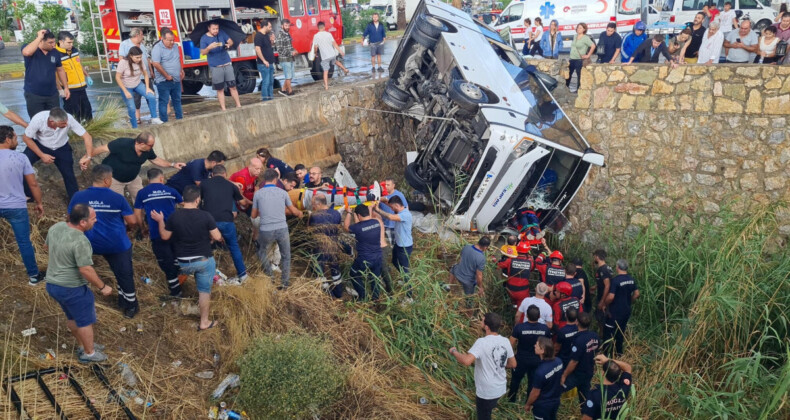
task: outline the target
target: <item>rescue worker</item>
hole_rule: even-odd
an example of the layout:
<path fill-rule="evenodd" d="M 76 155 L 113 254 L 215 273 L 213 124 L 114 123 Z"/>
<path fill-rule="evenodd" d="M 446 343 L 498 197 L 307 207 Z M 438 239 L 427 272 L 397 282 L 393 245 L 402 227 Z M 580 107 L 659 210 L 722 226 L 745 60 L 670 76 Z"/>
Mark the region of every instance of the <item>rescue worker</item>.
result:
<path fill-rule="evenodd" d="M 585 312 L 592 313 L 592 299 L 590 296 L 590 285 L 588 276 L 583 267 L 583 261 L 579 258 L 574 258 L 572 263 L 576 266 L 576 271 L 575 278 L 579 279 L 582 283 L 584 287 L 584 298 L 582 302 L 583 306 Z"/>
<path fill-rule="evenodd" d="M 646 24 L 640 21 L 634 25 L 633 32 L 624 37 L 621 50 L 622 62 L 627 63 L 632 59 L 632 55 L 643 42 L 647 39 L 647 35 L 645 32 Z M 638 62 L 640 57 L 636 56 L 633 60 Z"/>
<path fill-rule="evenodd" d="M 591 390 L 586 403 L 582 407 L 582 420 L 596 420 L 604 418 L 611 419 L 617 419 L 630 393 L 632 381 L 632 367 L 628 363 L 608 358 L 604 354 L 599 354 L 594 359 L 596 364 L 601 367 L 603 374 L 603 384 L 594 386 Z"/>
<path fill-rule="evenodd" d="M 86 91 L 87 86 L 93 86 L 93 80 L 81 63 L 79 50 L 74 46 L 74 35 L 67 31 L 60 31 L 58 34 L 58 44 L 55 48 L 61 55 L 61 63 L 66 75 L 70 97 L 63 100 L 63 109 L 74 117 L 77 121 L 84 122 L 92 120 L 92 107 Z M 60 85 L 60 80 L 56 78 L 56 83 Z M 62 89 L 61 85 L 58 89 Z"/>
<path fill-rule="evenodd" d="M 624 334 L 631 314 L 631 307 L 633 303 L 640 295 L 638 287 L 635 280 L 628 273 L 628 262 L 624 259 L 619 259 L 616 264 L 617 275 L 612 279 L 611 286 L 609 293 L 605 299 L 608 306 L 607 316 L 604 326 L 604 342 L 605 352 L 610 353 L 612 346 L 613 341 L 616 355 L 621 355 L 623 351 Z"/>
<path fill-rule="evenodd" d="M 529 281 L 532 267 L 534 266 L 534 259 L 529 255 L 530 247 L 526 242 L 522 241 L 517 245 L 517 253 L 515 257 L 509 257 L 497 264 L 507 276 L 507 280 L 505 283 L 506 289 L 515 308 L 518 308 L 522 301 L 530 295 L 529 290 Z"/>
<path fill-rule="evenodd" d="M 534 386 L 529 395 L 525 408 L 526 413 L 532 411 L 534 419 L 549 420 L 555 420 L 560 404 L 560 399 L 562 391 L 560 373 L 562 370 L 562 362 L 555 355 L 554 346 L 550 338 L 540 337 L 535 346 L 535 353 L 541 357 L 541 364 L 536 368 L 534 375 Z"/>
<path fill-rule="evenodd" d="M 594 359 L 596 353 L 598 349 L 600 340 L 598 334 L 589 330 L 592 319 L 590 315 L 586 313 L 580 313 L 578 317 L 578 332 L 572 342 L 570 360 L 562 375 L 561 382 L 563 389 L 563 393 L 576 388 L 578 393 L 579 403 L 583 403 L 590 394 L 591 381 L 593 377 L 595 364 Z"/>
<path fill-rule="evenodd" d="M 537 306 L 533 305 L 527 309 L 527 321 L 519 324 L 514 327 L 510 339 L 511 346 L 517 349 L 516 354 L 516 367 L 513 372 L 508 395 L 510 402 L 516 402 L 517 396 L 521 382 L 526 375 L 527 377 L 527 394 L 531 393 L 534 371 L 540 363 L 540 358 L 534 351 L 535 344 L 540 337 L 551 338 L 551 331 L 546 325 L 539 322 L 540 316 L 540 310 Z"/>
<path fill-rule="evenodd" d="M 572 288 L 571 297 L 576 297 L 583 306 L 585 299 L 586 291 L 584 285 L 576 276 L 576 265 L 573 263 L 567 263 L 565 270 L 565 277 L 564 281 L 570 284 Z"/>
<path fill-rule="evenodd" d="M 544 257 L 540 259 L 540 263 L 536 258 L 535 264 L 541 274 L 541 281 L 552 287 L 556 286 L 560 282 L 564 281 L 565 277 L 565 269 L 562 265 L 564 258 L 562 253 L 556 250 L 552 252 L 548 247 L 547 249 L 550 253 L 548 257 L 548 262 Z"/>
<path fill-rule="evenodd" d="M 562 281 L 555 288 L 554 294 L 556 298 L 552 305 L 552 310 L 554 318 L 553 324 L 558 330 L 567 325 L 568 321 L 566 313 L 569 309 L 573 308 L 580 312 L 581 312 L 581 305 L 579 299 L 571 296 L 572 292 L 572 287 L 568 282 Z"/>
<path fill-rule="evenodd" d="M 603 327 L 605 320 L 606 303 L 604 298 L 608 295 L 611 280 L 614 276 L 611 269 L 606 263 L 607 252 L 602 249 L 598 249 L 593 252 L 593 264 L 596 269 L 595 273 L 596 285 L 596 307 L 594 315 L 603 335 Z"/>
<path fill-rule="evenodd" d="M 556 332 L 555 340 L 556 339 L 555 347 L 558 357 L 563 361 L 563 366 L 567 366 L 570 360 L 571 355 L 572 343 L 578 332 L 578 317 L 579 313 L 575 308 L 570 308 L 565 313 L 567 324 Z"/>

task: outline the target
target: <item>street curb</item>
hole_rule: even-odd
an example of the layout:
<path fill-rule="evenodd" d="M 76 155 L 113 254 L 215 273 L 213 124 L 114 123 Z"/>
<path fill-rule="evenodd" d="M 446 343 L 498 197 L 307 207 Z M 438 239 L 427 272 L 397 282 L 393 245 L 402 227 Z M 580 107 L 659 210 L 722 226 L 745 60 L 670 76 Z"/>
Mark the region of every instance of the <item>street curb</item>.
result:
<path fill-rule="evenodd" d="M 355 39 L 351 40 L 347 40 L 349 41 L 344 40 L 342 44 L 344 45 L 348 45 L 361 44 L 361 40 L 358 40 Z M 401 35 L 390 39 L 397 40 L 401 39 L 403 36 Z"/>
<path fill-rule="evenodd" d="M 1 74 L 0 75 L 0 80 L 5 80 L 20 79 L 24 78 L 25 71 L 13 71 L 13 72 L 9 72 Z"/>

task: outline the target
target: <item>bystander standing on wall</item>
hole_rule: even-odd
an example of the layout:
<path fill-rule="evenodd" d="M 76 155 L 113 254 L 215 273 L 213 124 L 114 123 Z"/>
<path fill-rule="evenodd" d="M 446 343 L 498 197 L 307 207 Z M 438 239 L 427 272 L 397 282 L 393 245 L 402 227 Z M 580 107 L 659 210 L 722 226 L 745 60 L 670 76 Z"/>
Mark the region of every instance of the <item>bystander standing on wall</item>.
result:
<path fill-rule="evenodd" d="M 32 118 L 24 133 L 23 137 L 26 147 L 24 153 L 33 165 L 40 160 L 45 164 L 55 164 L 63 178 L 68 200 L 77 192 L 79 188 L 73 167 L 74 159 L 72 154 L 73 150 L 69 142 L 69 131 L 83 138 L 87 154 L 78 160 L 82 170 L 86 170 L 90 162 L 90 158 L 93 154 L 93 139 L 80 123 L 62 109 L 57 107 L 46 111 L 41 111 Z M 26 188 L 25 193 L 29 196 L 30 192 Z"/>
<path fill-rule="evenodd" d="M 529 54 L 533 56 L 540 56 L 544 53 L 541 47 L 542 36 L 544 31 L 541 17 L 535 17 L 535 23 L 529 36 Z"/>
<path fill-rule="evenodd" d="M 685 61 L 683 55 L 685 47 L 689 42 L 691 38 L 692 30 L 689 28 L 685 28 L 677 35 L 671 40 L 668 46 L 668 50 L 672 57 L 672 61 L 682 65 Z"/>
<path fill-rule="evenodd" d="M 699 50 L 706 34 L 706 28 L 702 23 L 705 17 L 704 13 L 700 12 L 695 15 L 694 20 L 690 28 L 691 30 L 691 38 L 689 42 L 685 44 L 681 54 L 687 64 L 694 64 L 698 62 Z"/>
<path fill-rule="evenodd" d="M 154 80 L 158 93 L 158 113 L 160 120 L 167 123 L 168 119 L 167 104 L 170 102 L 174 111 L 176 119 L 183 119 L 181 88 L 181 82 L 185 75 L 181 65 L 181 61 L 179 49 L 175 44 L 175 36 L 169 28 L 161 28 L 161 40 L 155 44 L 151 53 L 151 63 L 154 69 Z"/>
<path fill-rule="evenodd" d="M 64 110 L 75 117 L 78 121 L 83 122 L 92 120 L 92 107 L 87 94 L 87 87 L 93 85 L 93 80 L 88 73 L 86 69 L 82 66 L 79 51 L 74 45 L 74 37 L 69 31 L 61 31 L 58 35 L 58 45 L 56 49 L 61 55 L 61 63 L 67 79 L 70 95 L 68 99 L 64 98 L 63 105 Z M 61 90 L 60 79 L 55 80 Z"/>
<path fill-rule="evenodd" d="M 312 44 L 317 57 L 320 52 L 320 56 L 325 90 L 328 90 L 328 77 L 329 70 L 333 62 L 344 71 L 345 75 L 349 73 L 348 69 L 343 66 L 337 59 L 338 56 L 344 56 L 344 52 L 339 47 L 330 33 L 326 31 L 324 22 L 318 22 L 318 32 L 314 36 Z"/>
<path fill-rule="evenodd" d="M 89 283 L 104 296 L 109 296 L 113 289 L 100 278 L 93 267 L 91 244 L 85 234 L 92 229 L 97 220 L 97 215 L 93 208 L 85 204 L 77 204 L 71 209 L 66 222 L 58 222 L 47 231 L 46 244 L 48 254 L 47 291 L 52 298 L 59 303 L 67 318 L 67 326 L 79 344 L 78 357 L 81 363 L 104 362 L 108 357 L 102 352 L 104 346 L 94 343 L 94 334 L 93 325 L 97 320 L 93 293 L 88 287 Z"/>
<path fill-rule="evenodd" d="M 273 47 L 270 37 L 272 30 L 271 21 L 265 21 L 256 33 L 254 37 L 254 43 L 257 60 L 257 67 L 261 77 L 260 92 L 262 101 L 267 101 L 273 99 L 273 86 L 275 67 L 275 59 Z"/>
<path fill-rule="evenodd" d="M 166 221 L 163 214 L 155 210 L 151 212 L 151 218 L 157 222 L 160 236 L 164 240 L 172 240 L 175 256 L 179 266 L 181 274 L 190 275 L 194 274 L 198 293 L 198 301 L 200 320 L 197 330 L 201 331 L 215 327 L 218 323 L 214 320 L 209 321 L 210 305 L 210 295 L 216 268 L 216 263 L 211 248 L 211 241 L 217 242 L 222 241 L 222 236 L 210 213 L 199 209 L 200 193 L 199 187 L 191 185 L 184 189 L 183 200 L 183 207 L 176 210 Z"/>
<path fill-rule="evenodd" d="M 151 116 L 150 124 L 163 124 L 162 120 L 158 118 L 158 109 L 155 94 L 149 86 L 149 77 L 150 73 L 146 65 L 144 65 L 142 59 L 143 53 L 141 49 L 137 47 L 132 47 L 129 51 L 125 58 L 120 60 L 116 69 L 116 74 L 115 79 L 123 96 L 123 99 L 126 105 L 132 128 L 138 128 L 139 117 L 136 113 L 134 98 L 133 93 L 140 95 L 145 97 L 148 105 Z"/>
<path fill-rule="evenodd" d="M 17 136 L 11 127 L 3 125 L 0 128 L 0 174 L 0 219 L 5 219 L 10 224 L 31 286 L 37 285 L 42 279 L 36 260 L 35 251 L 30 238 L 30 220 L 24 188 L 24 184 L 27 184 L 35 201 L 35 211 L 40 218 L 44 215 L 41 190 L 37 183 L 35 173 L 29 160 L 21 153 L 15 151 L 18 144 Z"/>
<path fill-rule="evenodd" d="M 675 67 L 676 63 L 674 62 L 664 41 L 664 35 L 657 34 L 651 39 L 645 40 L 635 51 L 628 63 L 629 64 L 634 62 L 635 57 L 639 57 L 639 62 L 646 63 L 659 63 L 659 59 L 662 55 L 671 66 Z"/>
<path fill-rule="evenodd" d="M 216 92 L 219 103 L 222 110 L 226 110 L 226 102 L 224 90 L 228 88 L 235 103 L 237 108 L 241 107 L 238 91 L 236 85 L 235 75 L 228 50 L 233 46 L 233 42 L 227 34 L 219 28 L 219 23 L 213 22 L 208 25 L 208 32 L 202 36 L 200 42 L 200 55 L 207 55 L 207 60 L 211 73 L 212 83 L 212 87 Z"/>
<path fill-rule="evenodd" d="M 449 349 L 450 354 L 460 363 L 465 366 L 475 365 L 474 370 L 474 376 L 476 392 L 476 408 L 478 420 L 490 420 L 494 409 L 498 404 L 499 398 L 506 393 L 506 369 L 512 369 L 516 367 L 516 361 L 512 347 L 507 338 L 500 336 L 498 332 L 502 324 L 502 319 L 497 313 L 486 313 L 480 326 L 484 336 L 476 340 L 468 353 L 461 353 L 454 347 Z"/>
<path fill-rule="evenodd" d="M 171 167 L 181 169 L 186 165 L 180 162 L 176 163 L 169 162 L 157 156 L 153 150 L 155 143 L 155 136 L 149 132 L 142 132 L 135 138 L 118 138 L 106 144 L 93 149 L 93 156 L 109 153 L 103 160 L 102 164 L 110 166 L 113 171 L 112 184 L 110 188 L 124 197 L 127 190 L 132 201 L 136 199 L 138 193 L 143 187 L 142 179 L 139 175 L 143 163 L 150 162 L 161 167 Z"/>
<path fill-rule="evenodd" d="M 633 31 L 624 37 L 621 49 L 621 62 L 626 63 L 632 58 L 635 51 L 647 38 L 647 34 L 645 33 L 646 25 L 640 21 L 633 26 Z M 640 57 L 636 57 L 635 60 L 639 58 Z"/>
<path fill-rule="evenodd" d="M 734 29 L 739 27 L 737 16 L 735 11 L 732 7 L 732 3 L 728 1 L 724 3 L 723 8 L 719 16 L 719 18 L 721 25 L 721 30 L 725 37 Z"/>
<path fill-rule="evenodd" d="M 723 36 L 720 31 L 720 25 L 717 20 L 713 22 L 711 22 L 703 38 L 698 54 L 698 64 L 710 65 L 719 63 L 723 41 Z"/>
<path fill-rule="evenodd" d="M 587 35 L 587 27 L 586 23 L 579 23 L 576 28 L 576 35 L 571 45 L 571 49 L 569 63 L 569 77 L 566 81 L 566 86 L 570 87 L 571 80 L 575 72 L 577 76 L 577 85 L 576 90 L 571 89 L 571 93 L 574 93 L 581 88 L 581 71 L 585 61 L 591 57 L 595 50 L 595 44 L 590 36 Z"/>
<path fill-rule="evenodd" d="M 740 25 L 738 30 L 731 31 L 724 36 L 723 46 L 727 52 L 725 60 L 729 63 L 752 63 L 754 60 L 759 49 L 759 40 L 757 34 L 752 31 L 752 25 L 750 20 L 744 20 Z"/>
<path fill-rule="evenodd" d="M 149 64 L 150 53 L 143 42 L 144 37 L 142 28 L 134 27 L 130 29 L 129 38 L 123 40 L 119 46 L 118 53 L 120 60 L 124 60 L 128 55 L 131 48 L 136 47 L 142 51 L 142 64 L 147 69 L 150 75 L 150 62 Z M 142 95 L 133 92 L 136 119 L 138 124 L 141 122 L 140 112 Z M 140 78 L 142 81 L 142 74 L 140 74 Z M 146 86 L 147 89 L 150 86 Z"/>
<path fill-rule="evenodd" d="M 23 90 L 28 114 L 30 119 L 40 112 L 61 106 L 56 82 L 56 78 L 60 81 L 60 85 L 64 87 L 63 91 L 64 99 L 68 100 L 71 94 L 68 85 L 67 75 L 62 66 L 61 55 L 56 49 L 55 35 L 45 28 L 38 31 L 35 39 L 29 43 L 22 46 L 22 54 L 24 58 L 25 74 Z"/>
<path fill-rule="evenodd" d="M 540 43 L 544 58 L 557 59 L 562 43 L 562 38 L 558 30 L 558 21 L 555 19 L 550 22 L 549 30 L 544 32 Z"/>
<path fill-rule="evenodd" d="M 383 43 L 386 38 L 386 32 L 385 25 L 379 22 L 379 14 L 375 12 L 372 16 L 372 21 L 368 23 L 363 33 L 363 38 L 368 38 L 372 68 L 371 71 L 383 72 L 384 70 L 382 66 L 381 55 L 383 51 Z"/>
<path fill-rule="evenodd" d="M 275 47 L 279 55 L 279 60 L 283 73 L 284 83 L 280 90 L 281 94 L 289 96 L 294 95 L 292 84 L 292 80 L 294 76 L 295 57 L 299 54 L 293 47 L 292 37 L 290 33 L 290 25 L 291 23 L 289 19 L 283 19 L 281 23 L 281 28 L 277 35 L 275 42 Z"/>
<path fill-rule="evenodd" d="M 607 24 L 606 31 L 600 35 L 598 43 L 598 48 L 603 47 L 603 54 L 598 53 L 598 63 L 605 63 L 614 64 L 619 57 L 622 43 L 622 37 L 616 32 L 617 26 L 616 22 L 611 22 Z"/>
<path fill-rule="evenodd" d="M 152 251 L 160 268 L 165 275 L 171 297 L 181 297 L 182 293 L 179 278 L 179 269 L 176 263 L 174 251 L 172 242 L 162 239 L 159 233 L 158 222 L 151 217 L 152 211 L 157 211 L 162 214 L 165 221 L 175 212 L 176 205 L 183 202 L 182 196 L 173 188 L 164 185 L 164 174 L 160 168 L 152 168 L 147 171 L 148 185 L 139 191 L 134 201 L 134 212 L 139 225 L 143 227 L 143 219 L 148 223 Z"/>
<path fill-rule="evenodd" d="M 125 317 L 132 318 L 139 312 L 139 305 L 136 294 L 132 261 L 132 244 L 127 234 L 127 229 L 132 228 L 137 224 L 137 220 L 129 203 L 123 196 L 114 192 L 109 188 L 112 183 L 112 167 L 100 164 L 93 167 L 91 172 L 92 186 L 75 194 L 68 207 L 69 213 L 77 204 L 88 204 L 96 210 L 97 220 L 95 226 L 86 235 L 90 241 L 94 255 L 100 255 L 104 257 L 114 274 L 118 285 L 118 304 Z"/>
<path fill-rule="evenodd" d="M 760 64 L 769 64 L 776 63 L 779 59 L 776 54 L 776 49 L 779 39 L 776 35 L 776 28 L 772 26 L 764 29 L 762 35 L 758 41 L 758 50 L 754 62 Z"/>

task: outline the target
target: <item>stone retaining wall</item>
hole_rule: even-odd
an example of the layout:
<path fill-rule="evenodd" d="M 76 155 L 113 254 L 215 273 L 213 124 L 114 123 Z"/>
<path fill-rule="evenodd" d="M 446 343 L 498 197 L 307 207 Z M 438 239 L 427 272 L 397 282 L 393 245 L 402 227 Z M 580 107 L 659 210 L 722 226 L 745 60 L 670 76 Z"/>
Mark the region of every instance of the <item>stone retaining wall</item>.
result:
<path fill-rule="evenodd" d="M 567 211 L 574 226 L 592 240 L 602 233 L 634 232 L 653 221 L 658 222 L 680 215 L 680 219 L 689 222 L 687 215 L 698 211 L 714 214 L 726 207 L 741 215 L 753 204 L 790 200 L 790 142 L 788 124 L 790 113 L 790 66 L 751 65 L 683 66 L 672 70 L 665 65 L 593 65 L 583 69 L 580 89 L 575 97 L 571 94 L 563 107 L 594 148 L 605 155 L 607 167 L 593 170 L 588 181 Z M 558 62 L 535 62 L 538 67 L 560 78 L 568 73 Z M 790 235 L 790 214 L 781 214 L 783 234 Z"/>

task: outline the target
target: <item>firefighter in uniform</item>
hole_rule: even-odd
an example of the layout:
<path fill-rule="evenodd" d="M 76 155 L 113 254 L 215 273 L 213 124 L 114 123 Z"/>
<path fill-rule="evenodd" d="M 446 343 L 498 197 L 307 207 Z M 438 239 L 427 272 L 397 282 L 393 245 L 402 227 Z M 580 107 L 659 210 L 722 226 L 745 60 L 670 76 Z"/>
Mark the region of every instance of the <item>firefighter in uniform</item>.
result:
<path fill-rule="evenodd" d="M 562 281 L 556 285 L 555 292 L 556 300 L 553 301 L 552 308 L 554 319 L 553 326 L 558 330 L 564 327 L 568 322 L 566 311 L 572 308 L 576 309 L 580 314 L 582 310 L 581 304 L 578 298 L 571 296 L 573 292 L 572 286 L 568 282 Z"/>
<path fill-rule="evenodd" d="M 514 257 L 507 258 L 497 264 L 499 268 L 503 269 L 503 273 L 507 276 L 505 286 L 514 307 L 518 308 L 522 300 L 529 297 L 529 281 L 532 268 L 534 265 L 534 259 L 529 255 L 530 247 L 526 242 L 522 241 L 518 245 L 516 249 L 517 253 Z"/>

